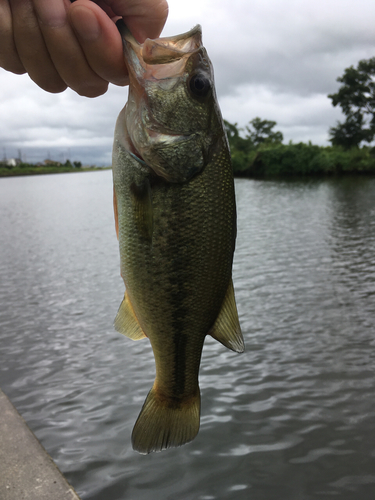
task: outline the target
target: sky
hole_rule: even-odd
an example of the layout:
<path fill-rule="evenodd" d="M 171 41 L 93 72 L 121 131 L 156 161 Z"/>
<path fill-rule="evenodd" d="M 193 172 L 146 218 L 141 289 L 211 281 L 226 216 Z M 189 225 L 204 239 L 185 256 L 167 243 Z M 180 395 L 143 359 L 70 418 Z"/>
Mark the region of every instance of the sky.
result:
<path fill-rule="evenodd" d="M 283 132 L 284 142 L 310 142 L 320 145 L 329 145 L 328 129 L 344 118 L 339 108 L 334 108 L 327 95 L 337 91 L 339 84 L 336 80 L 348 66 L 356 66 L 359 60 L 375 57 L 375 0 L 317 0 L 310 2 L 302 0 L 169 0 L 169 16 L 162 36 L 172 36 L 186 31 L 200 23 L 203 30 L 203 42 L 214 65 L 216 90 L 224 119 L 243 127 L 255 117 L 276 121 L 275 129 Z M 50 94 L 40 89 L 25 75 L 15 75 L 0 69 L 0 157 L 22 157 L 23 161 L 35 162 L 49 158 L 57 161 L 76 160 L 85 164 L 110 165 L 114 127 L 117 116 L 127 100 L 127 88 L 111 86 L 105 95 L 92 99 L 79 96 L 69 89 L 60 94 Z"/>

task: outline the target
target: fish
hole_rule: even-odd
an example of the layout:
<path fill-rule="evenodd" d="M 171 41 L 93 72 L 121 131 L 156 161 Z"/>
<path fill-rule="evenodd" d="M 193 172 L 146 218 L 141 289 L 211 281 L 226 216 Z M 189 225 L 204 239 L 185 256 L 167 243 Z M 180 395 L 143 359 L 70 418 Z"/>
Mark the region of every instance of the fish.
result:
<path fill-rule="evenodd" d="M 112 165 L 113 175 L 115 224 L 119 245 L 121 275 L 125 285 L 125 294 L 114 322 L 114 329 L 133 340 L 149 338 L 155 359 L 156 377 L 132 430 L 132 446 L 135 451 L 145 454 L 183 445 L 195 439 L 200 427 L 200 392 L 198 378 L 204 340 L 208 334 L 230 349 L 239 353 L 244 351 L 244 343 L 237 310 L 232 279 L 232 267 L 236 236 L 236 205 L 230 151 L 215 91 L 212 64 L 202 43 L 202 28 L 198 25 L 187 32 L 176 36 L 152 39 L 139 43 L 122 21 L 117 24 L 123 40 L 124 56 L 129 74 L 129 90 L 127 103 L 120 113 L 115 128 Z"/>

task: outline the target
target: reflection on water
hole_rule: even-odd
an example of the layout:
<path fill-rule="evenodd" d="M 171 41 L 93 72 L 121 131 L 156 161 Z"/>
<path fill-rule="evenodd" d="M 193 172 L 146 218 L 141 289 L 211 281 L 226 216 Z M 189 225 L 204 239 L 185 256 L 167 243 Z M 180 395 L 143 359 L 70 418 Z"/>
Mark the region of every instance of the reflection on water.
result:
<path fill-rule="evenodd" d="M 131 451 L 130 436 L 134 422 L 155 375 L 153 358 L 148 341 L 132 342 L 115 332 L 111 326 L 123 293 L 112 211 L 111 172 L 94 173 L 0 179 L 0 242 L 0 384 L 83 499 L 101 500 L 198 499 L 296 499 L 329 498 L 373 500 L 375 493 L 375 385 L 374 381 L 375 321 L 375 179 L 365 178 L 299 182 L 236 181 L 238 204 L 238 236 L 234 267 L 234 282 L 247 351 L 242 355 L 232 353 L 209 337 L 205 343 L 201 368 L 202 414 L 200 434 L 191 445 L 144 457 Z"/>

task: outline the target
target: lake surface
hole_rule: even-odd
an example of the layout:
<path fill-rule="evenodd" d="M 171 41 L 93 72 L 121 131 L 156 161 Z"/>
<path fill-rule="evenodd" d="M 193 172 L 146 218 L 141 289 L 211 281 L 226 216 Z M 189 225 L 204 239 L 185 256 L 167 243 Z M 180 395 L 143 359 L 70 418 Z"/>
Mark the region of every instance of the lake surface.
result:
<path fill-rule="evenodd" d="M 145 456 L 133 452 L 130 442 L 131 431 L 154 377 L 154 361 L 148 341 L 133 342 L 114 331 L 112 324 L 125 289 L 119 274 L 119 256 L 113 221 L 111 171 L 0 179 L 0 385 L 83 500 L 185 500 L 244 499 L 263 500 L 348 499 L 374 500 L 375 489 L 375 178 L 357 178 L 285 182 L 237 180 L 238 235 L 234 266 L 234 283 L 247 352 L 236 355 L 209 337 L 204 344 L 200 376 L 202 403 L 201 429 L 195 441 L 183 447 Z"/>

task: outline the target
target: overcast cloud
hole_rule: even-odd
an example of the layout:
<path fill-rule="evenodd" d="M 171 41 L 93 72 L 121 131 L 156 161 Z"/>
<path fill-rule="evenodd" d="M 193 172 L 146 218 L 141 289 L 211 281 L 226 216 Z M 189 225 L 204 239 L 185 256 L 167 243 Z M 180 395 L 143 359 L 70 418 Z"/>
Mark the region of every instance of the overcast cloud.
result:
<path fill-rule="evenodd" d="M 167 36 L 186 31 L 199 22 L 203 28 L 203 40 L 214 65 L 217 91 L 223 115 L 227 120 L 243 126 L 256 116 L 277 122 L 277 129 L 283 132 L 285 142 L 311 141 L 316 144 L 328 144 L 328 128 L 342 118 L 340 110 L 333 108 L 327 94 L 337 91 L 336 78 L 342 74 L 345 68 L 375 55 L 375 0 L 317 0 L 310 2 L 303 0 L 169 0 L 170 14 L 163 34 Z M 41 90 L 26 76 L 17 76 L 0 70 L 0 148 L 0 154 L 10 157 L 17 156 L 20 149 L 23 158 L 29 161 L 43 160 L 47 155 L 57 160 L 69 158 L 99 165 L 110 164 L 113 131 L 117 115 L 126 101 L 127 89 L 112 86 L 105 95 L 95 99 L 82 98 L 69 90 L 57 95 L 51 95 Z"/>

